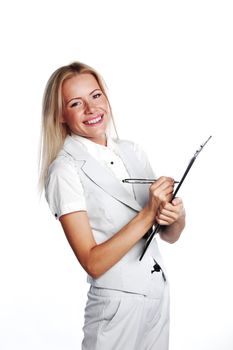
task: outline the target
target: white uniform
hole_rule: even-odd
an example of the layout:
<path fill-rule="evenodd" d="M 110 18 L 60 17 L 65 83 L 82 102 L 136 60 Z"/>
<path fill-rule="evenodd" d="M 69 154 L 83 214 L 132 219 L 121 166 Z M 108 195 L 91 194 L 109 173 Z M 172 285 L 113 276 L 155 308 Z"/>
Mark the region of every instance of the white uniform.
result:
<path fill-rule="evenodd" d="M 148 185 L 135 185 L 123 184 L 121 180 L 128 177 L 145 178 L 155 177 L 145 154 L 134 144 L 128 141 L 118 141 L 108 140 L 108 147 L 101 146 L 79 136 L 78 135 L 67 136 L 63 148 L 56 159 L 50 166 L 46 186 L 46 197 L 53 213 L 58 218 L 64 214 L 79 210 L 86 210 L 95 240 L 100 243 L 111 237 L 125 225 L 141 210 L 148 200 Z M 169 294 L 164 265 L 155 238 L 142 260 L 138 261 L 146 240 L 142 239 L 117 263 L 97 280 L 88 275 L 88 281 L 91 285 L 85 312 L 84 338 L 82 346 L 82 350 L 118 350 L 146 350 L 153 349 L 168 350 L 169 316 Z M 153 269 L 156 260 L 161 269 Z"/>

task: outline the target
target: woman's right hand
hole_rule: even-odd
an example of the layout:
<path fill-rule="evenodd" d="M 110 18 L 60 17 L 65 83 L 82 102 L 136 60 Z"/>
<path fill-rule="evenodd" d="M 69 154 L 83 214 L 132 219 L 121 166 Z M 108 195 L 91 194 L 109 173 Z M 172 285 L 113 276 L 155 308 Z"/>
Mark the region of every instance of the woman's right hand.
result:
<path fill-rule="evenodd" d="M 159 178 L 150 186 L 149 193 L 149 200 L 147 206 L 151 215 L 155 217 L 159 208 L 162 203 L 171 201 L 174 188 L 174 179 L 167 177 L 163 176 Z"/>

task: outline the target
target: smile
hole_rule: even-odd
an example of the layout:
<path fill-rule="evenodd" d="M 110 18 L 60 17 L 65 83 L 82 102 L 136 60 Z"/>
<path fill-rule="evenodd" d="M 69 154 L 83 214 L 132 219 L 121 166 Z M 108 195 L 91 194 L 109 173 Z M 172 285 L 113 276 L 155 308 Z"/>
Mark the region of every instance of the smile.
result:
<path fill-rule="evenodd" d="M 92 119 L 85 121 L 84 122 L 85 125 L 94 125 L 100 123 L 103 119 L 103 115 L 100 115 Z"/>

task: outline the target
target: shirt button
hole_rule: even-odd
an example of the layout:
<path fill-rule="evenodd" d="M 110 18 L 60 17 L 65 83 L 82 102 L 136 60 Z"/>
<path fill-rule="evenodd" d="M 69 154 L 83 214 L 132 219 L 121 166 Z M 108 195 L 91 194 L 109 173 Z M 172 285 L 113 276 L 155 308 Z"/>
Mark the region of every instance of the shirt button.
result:
<path fill-rule="evenodd" d="M 112 161 L 109 163 L 114 164 L 114 162 Z"/>

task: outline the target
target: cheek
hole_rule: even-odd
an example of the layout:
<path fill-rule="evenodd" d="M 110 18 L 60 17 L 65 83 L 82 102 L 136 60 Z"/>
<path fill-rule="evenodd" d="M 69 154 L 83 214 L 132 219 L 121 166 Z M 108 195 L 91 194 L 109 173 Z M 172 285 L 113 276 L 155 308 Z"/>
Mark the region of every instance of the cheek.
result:
<path fill-rule="evenodd" d="M 110 106 L 106 97 L 104 96 L 102 100 L 101 102 L 100 100 L 100 104 L 103 105 L 101 107 L 108 112 L 110 112 Z"/>
<path fill-rule="evenodd" d="M 64 119 L 66 123 L 67 121 L 67 124 L 71 124 L 79 122 L 81 122 L 82 119 L 80 114 L 78 113 L 76 113 L 78 112 L 74 110 L 70 110 L 64 113 Z"/>
<path fill-rule="evenodd" d="M 110 107 L 108 103 L 106 101 L 104 108 L 108 115 L 110 115 Z"/>

